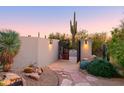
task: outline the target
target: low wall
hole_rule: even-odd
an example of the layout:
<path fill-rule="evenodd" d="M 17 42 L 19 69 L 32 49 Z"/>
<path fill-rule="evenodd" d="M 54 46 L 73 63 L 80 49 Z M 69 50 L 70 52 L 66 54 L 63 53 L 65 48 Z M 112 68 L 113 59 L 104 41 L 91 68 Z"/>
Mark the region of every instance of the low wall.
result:
<path fill-rule="evenodd" d="M 13 66 L 14 70 L 16 68 L 20 69 L 31 64 L 35 64 L 39 66 L 45 66 L 49 64 L 50 64 L 58 59 L 58 40 L 53 40 L 53 43 L 51 44 L 49 44 L 49 39 L 46 39 L 34 37 L 22 37 L 20 38 L 21 42 L 21 47 L 18 54 L 17 55 L 14 59 L 14 63 Z"/>

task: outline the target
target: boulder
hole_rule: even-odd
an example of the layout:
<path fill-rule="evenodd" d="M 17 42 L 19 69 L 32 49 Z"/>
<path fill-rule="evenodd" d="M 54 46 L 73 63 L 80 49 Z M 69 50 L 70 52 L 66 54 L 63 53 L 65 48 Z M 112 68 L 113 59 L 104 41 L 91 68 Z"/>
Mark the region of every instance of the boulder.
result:
<path fill-rule="evenodd" d="M 15 85 L 16 86 L 20 85 L 18 86 L 23 85 L 23 81 L 22 77 L 18 76 L 17 74 L 8 72 L 9 73 L 4 73 L 3 76 L 4 77 L 3 80 L 0 81 L 6 86 Z"/>
<path fill-rule="evenodd" d="M 96 57 L 96 55 L 92 55 L 89 60 L 90 62 L 94 60 Z"/>
<path fill-rule="evenodd" d="M 38 67 L 36 67 L 35 70 L 35 72 L 39 74 L 40 76 L 43 71 L 42 68 Z"/>
<path fill-rule="evenodd" d="M 25 76 L 30 77 L 30 78 L 35 80 L 39 80 L 40 76 L 39 77 L 38 73 L 29 73 L 25 74 Z"/>
<path fill-rule="evenodd" d="M 35 66 L 31 65 L 27 67 L 26 67 L 23 72 L 28 73 L 38 73 L 40 76 L 43 71 L 42 68 Z"/>
<path fill-rule="evenodd" d="M 9 72 L 5 74 L 5 80 L 10 79 L 14 79 L 19 78 L 21 77 L 16 74 L 12 73 L 10 73 Z"/>
<path fill-rule="evenodd" d="M 26 67 L 23 72 L 27 73 L 31 73 L 35 72 L 34 68 L 32 67 Z"/>

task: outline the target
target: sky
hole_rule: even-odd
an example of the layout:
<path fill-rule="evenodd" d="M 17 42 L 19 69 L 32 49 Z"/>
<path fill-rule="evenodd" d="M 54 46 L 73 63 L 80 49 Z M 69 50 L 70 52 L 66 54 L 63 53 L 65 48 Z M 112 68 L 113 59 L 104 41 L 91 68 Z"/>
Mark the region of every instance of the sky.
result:
<path fill-rule="evenodd" d="M 26 6 L 13 6 L 8 7 L 4 6 L 2 7 L 1 5 L 0 10 L 0 29 L 11 29 L 17 31 L 21 36 L 25 36 L 29 35 L 33 36 L 37 36 L 38 32 L 40 32 L 42 38 L 43 37 L 46 35 L 48 36 L 51 32 L 56 33 L 56 32 L 70 34 L 70 20 L 73 20 L 73 16 L 74 10 L 76 13 L 76 18 L 78 25 L 78 31 L 85 29 L 89 32 L 87 33 L 105 32 L 109 33 L 112 29 L 113 27 L 117 27 L 120 23 L 120 19 L 121 21 L 124 17 L 124 7 L 118 6 L 113 7 L 101 6 L 103 7 L 97 6 L 74 6 L 55 6 L 57 7 L 49 6 Z"/>

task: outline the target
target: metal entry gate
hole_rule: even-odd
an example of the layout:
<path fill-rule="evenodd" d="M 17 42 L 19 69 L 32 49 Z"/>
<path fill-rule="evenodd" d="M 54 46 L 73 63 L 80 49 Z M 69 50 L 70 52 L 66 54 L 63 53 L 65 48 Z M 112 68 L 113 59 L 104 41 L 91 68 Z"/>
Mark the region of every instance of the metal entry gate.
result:
<path fill-rule="evenodd" d="M 79 39 L 77 49 L 77 61 L 78 63 L 81 59 L 81 52 L 80 54 L 81 50 L 81 43 Z"/>
<path fill-rule="evenodd" d="M 69 60 L 69 40 L 62 40 L 64 41 L 59 41 L 59 59 L 62 59 Z"/>

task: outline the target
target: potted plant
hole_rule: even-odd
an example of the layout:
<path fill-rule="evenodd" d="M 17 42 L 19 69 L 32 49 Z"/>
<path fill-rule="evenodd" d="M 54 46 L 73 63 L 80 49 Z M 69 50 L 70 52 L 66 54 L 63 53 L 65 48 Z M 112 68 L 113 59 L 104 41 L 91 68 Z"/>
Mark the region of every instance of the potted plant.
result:
<path fill-rule="evenodd" d="M 20 43 L 19 34 L 14 31 L 6 29 L 7 30 L 4 30 L 0 31 L 0 60 L 3 66 L 3 71 L 9 71 L 11 68 L 11 66 L 13 62 L 13 58 L 15 57 L 18 52 L 20 47 Z"/>

